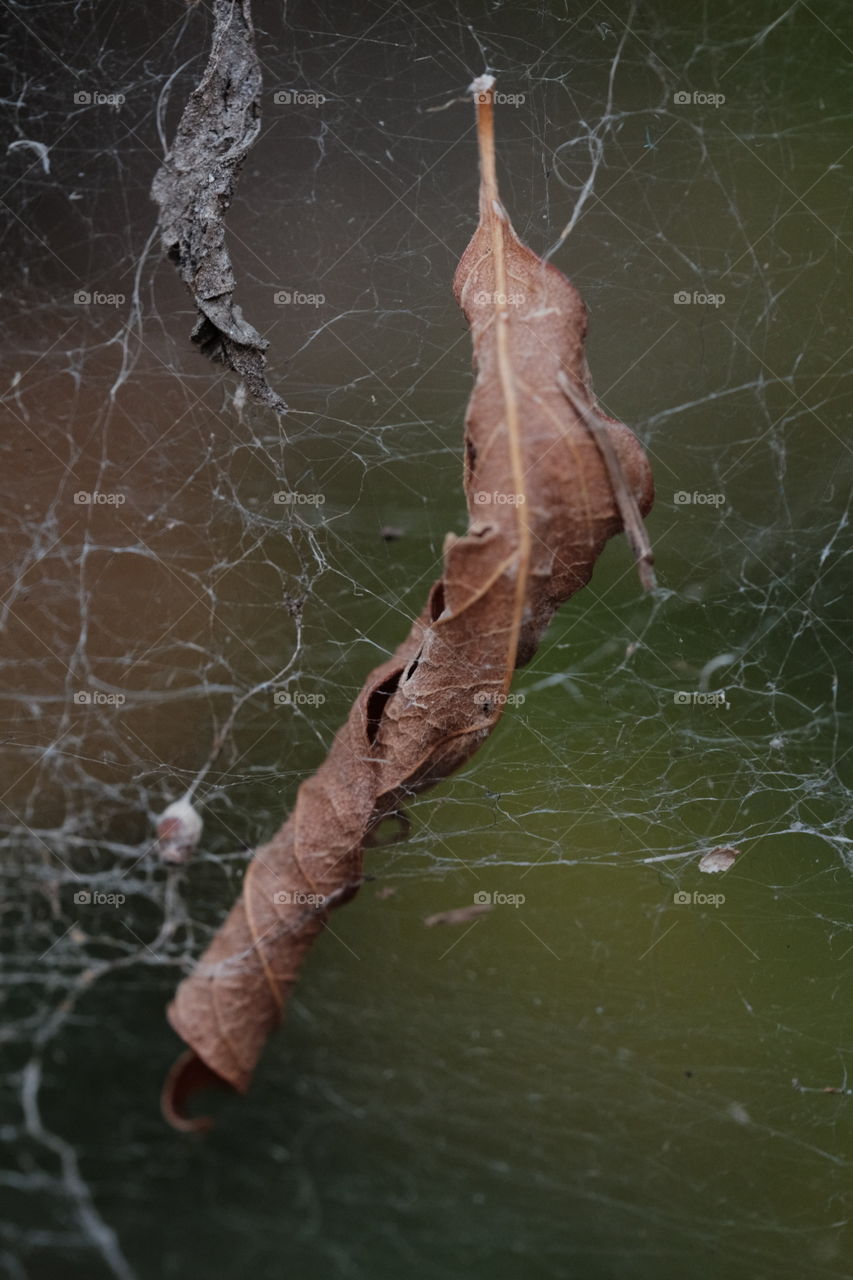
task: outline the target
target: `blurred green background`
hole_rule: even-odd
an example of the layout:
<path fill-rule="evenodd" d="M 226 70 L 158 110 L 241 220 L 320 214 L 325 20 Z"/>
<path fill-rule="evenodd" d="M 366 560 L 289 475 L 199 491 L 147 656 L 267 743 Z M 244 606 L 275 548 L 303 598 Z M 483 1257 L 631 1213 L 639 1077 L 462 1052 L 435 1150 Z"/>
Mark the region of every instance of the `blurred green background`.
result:
<path fill-rule="evenodd" d="M 4 534 L 2 1126 L 0 1265 L 12 1280 L 278 1276 L 621 1280 L 771 1280 L 851 1276 L 851 902 L 850 543 L 850 11 L 838 0 L 817 5 L 705 4 L 256 4 L 264 81 L 263 127 L 228 217 L 239 304 L 270 342 L 269 378 L 292 408 L 284 422 L 240 400 L 235 379 L 191 348 L 192 305 L 154 240 L 150 182 L 206 56 L 212 20 L 206 7 L 53 4 L 9 15 L 7 140 L 42 141 L 7 153 Z M 370 671 L 401 640 L 439 570 L 444 533 L 463 530 L 461 427 L 472 382 L 470 341 L 449 284 L 477 217 L 476 151 L 471 104 L 455 101 L 487 63 L 511 96 L 497 114 L 501 192 L 520 235 L 570 276 L 590 306 L 589 362 L 602 404 L 637 431 L 653 460 L 658 498 L 649 522 L 661 589 L 644 598 L 623 538 L 610 544 L 589 587 L 564 607 L 513 689 L 524 696 L 465 770 L 412 804 L 407 838 L 367 853 L 368 883 L 312 951 L 282 1030 L 269 1044 L 247 1099 L 213 1101 L 218 1125 L 201 1141 L 170 1132 L 157 1110 L 161 1080 L 179 1048 L 164 1007 L 234 899 L 251 849 L 279 826 Z M 168 876 L 151 849 L 153 816 L 197 779 L 216 733 L 239 705 L 225 748 L 197 789 L 206 835 L 186 873 Z M 423 928 L 424 916 L 472 902 L 476 892 L 524 895 L 461 928 Z M 699 874 L 699 855 L 727 844 L 742 855 L 725 877 Z M 127 896 L 120 908 L 74 902 L 93 889 Z M 80 506 L 77 491 L 122 494 L 124 503 Z M 123 295 L 117 305 L 74 302 L 79 291 Z M 283 489 L 323 498 L 293 507 L 274 502 Z M 276 304 L 279 292 L 321 295 L 319 304 Z M 297 706 L 276 704 L 274 690 L 316 697 Z M 122 93 L 120 109 L 74 97 Z"/>

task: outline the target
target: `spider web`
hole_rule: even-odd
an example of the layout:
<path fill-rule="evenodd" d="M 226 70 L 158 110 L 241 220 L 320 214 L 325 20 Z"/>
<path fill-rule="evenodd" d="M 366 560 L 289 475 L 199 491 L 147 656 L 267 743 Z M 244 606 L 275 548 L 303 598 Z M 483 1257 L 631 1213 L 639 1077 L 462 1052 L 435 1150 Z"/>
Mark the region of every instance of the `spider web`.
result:
<path fill-rule="evenodd" d="M 227 218 L 239 305 L 269 344 L 268 380 L 290 406 L 281 422 L 189 344 L 195 308 L 158 246 L 149 188 L 210 47 L 207 5 L 6 4 L 5 329 L 3 883 L 2 1265 L 12 1279 L 268 1274 L 431 1277 L 740 1278 L 853 1275 L 848 1197 L 851 913 L 850 539 L 850 19 L 844 4 L 392 3 L 255 5 L 264 123 Z M 609 545 L 590 586 L 560 611 L 495 734 L 464 771 L 410 804 L 405 825 L 365 857 L 369 882 L 319 941 L 248 1099 L 221 1104 L 216 1130 L 199 1144 L 164 1129 L 156 1095 L 177 1046 L 162 1011 L 237 895 L 251 850 L 278 828 L 370 671 L 396 646 L 440 570 L 444 533 L 464 530 L 460 436 L 471 380 L 470 341 L 449 284 L 476 221 L 476 149 L 467 84 L 487 68 L 495 74 L 501 194 L 521 237 L 571 277 L 590 306 L 589 360 L 601 404 L 639 433 L 654 466 L 658 498 L 649 522 L 660 589 L 644 598 L 623 539 Z M 187 792 L 205 819 L 201 847 L 186 868 L 164 868 L 152 839 L 157 814 Z M 492 911 L 459 928 L 423 928 L 423 919 L 488 894 Z M 699 874 L 698 855 L 721 846 L 740 851 L 725 877 Z"/>

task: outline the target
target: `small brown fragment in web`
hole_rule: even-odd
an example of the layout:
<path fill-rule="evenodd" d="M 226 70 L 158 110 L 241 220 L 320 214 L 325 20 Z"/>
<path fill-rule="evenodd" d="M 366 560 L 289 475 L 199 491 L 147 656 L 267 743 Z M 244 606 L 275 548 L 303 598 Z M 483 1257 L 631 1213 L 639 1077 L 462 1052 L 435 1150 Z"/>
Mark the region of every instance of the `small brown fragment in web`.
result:
<path fill-rule="evenodd" d="M 423 923 L 427 927 L 433 927 L 437 925 L 447 925 L 456 926 L 467 923 L 471 920 L 488 913 L 492 910 L 492 906 L 485 904 L 474 904 L 437 913 L 425 918 Z"/>

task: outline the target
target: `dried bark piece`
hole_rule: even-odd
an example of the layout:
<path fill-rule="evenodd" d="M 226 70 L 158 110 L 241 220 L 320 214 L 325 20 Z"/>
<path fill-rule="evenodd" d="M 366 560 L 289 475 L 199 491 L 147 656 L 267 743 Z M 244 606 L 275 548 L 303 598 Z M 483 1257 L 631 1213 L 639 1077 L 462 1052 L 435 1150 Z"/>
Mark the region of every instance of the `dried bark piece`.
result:
<path fill-rule="evenodd" d="M 261 73 L 254 42 L 250 0 L 213 0 L 214 26 L 211 52 L 203 78 L 188 100 L 172 148 L 152 183 L 152 195 L 160 207 L 159 221 L 163 247 L 193 296 L 200 316 L 190 337 L 212 361 L 226 364 L 239 375 L 254 398 L 283 414 L 287 406 L 268 385 L 264 372 L 268 344 L 249 323 L 232 299 L 236 283 L 225 239 L 224 215 L 232 200 L 240 169 L 260 130 Z"/>
<path fill-rule="evenodd" d="M 258 849 L 247 870 L 242 894 L 191 976 L 181 983 L 168 1013 L 170 1023 L 208 1068 L 238 1092 L 245 1092 L 266 1039 L 279 1022 L 304 958 L 331 908 L 352 897 L 361 882 L 362 850 L 368 833 L 405 798 L 445 777 L 468 760 L 497 724 L 515 668 L 530 660 L 557 607 L 587 583 L 606 540 L 623 528 L 620 511 L 600 448 L 560 381 L 563 374 L 584 405 L 595 406 L 584 354 L 587 311 L 569 280 L 520 243 L 498 198 L 492 129 L 493 80 L 475 82 L 481 167 L 480 222 L 456 272 L 453 289 L 471 327 L 477 375 L 466 418 L 464 482 L 470 522 L 466 535 L 446 537 L 443 576 L 433 586 L 423 612 L 393 656 L 370 674 L 322 767 L 299 788 L 293 813 L 270 842 Z M 607 422 L 605 429 L 627 488 L 644 515 L 654 500 L 651 472 L 640 444 L 625 425 Z M 171 1114 L 186 1100 L 185 1073 L 195 1069 L 191 1062 L 172 1079 Z"/>

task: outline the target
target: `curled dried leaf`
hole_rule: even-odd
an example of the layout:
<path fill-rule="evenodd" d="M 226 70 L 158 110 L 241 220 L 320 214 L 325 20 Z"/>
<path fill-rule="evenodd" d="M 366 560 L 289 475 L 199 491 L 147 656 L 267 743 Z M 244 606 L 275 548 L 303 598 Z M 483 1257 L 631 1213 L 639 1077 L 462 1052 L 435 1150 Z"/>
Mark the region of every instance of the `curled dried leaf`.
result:
<path fill-rule="evenodd" d="M 475 83 L 481 169 L 479 224 L 454 276 L 454 293 L 471 327 L 477 376 L 465 422 L 465 489 L 470 523 L 466 535 L 446 537 L 442 576 L 433 586 L 423 611 L 394 655 L 370 674 L 323 765 L 298 791 L 293 812 L 271 841 L 257 850 L 247 871 L 242 894 L 191 976 L 181 983 L 167 1014 L 174 1028 L 207 1067 L 241 1093 L 247 1089 L 265 1041 L 281 1017 L 307 951 L 320 932 L 330 909 L 352 897 L 362 880 L 362 853 L 366 838 L 384 816 L 396 810 L 403 799 L 446 777 L 469 759 L 492 731 L 501 714 L 515 669 L 529 660 L 559 605 L 585 585 L 607 540 L 623 528 L 623 517 L 600 447 L 561 381 L 565 378 L 583 405 L 595 405 L 584 353 L 586 310 L 577 291 L 562 274 L 520 242 L 498 197 L 493 136 L 492 78 Z M 651 472 L 640 444 L 626 426 L 608 421 L 603 426 L 628 492 L 643 515 L 654 499 Z M 170 1083 L 183 1097 L 193 1062 L 187 1058 Z"/>

